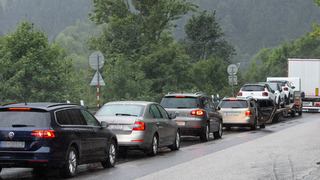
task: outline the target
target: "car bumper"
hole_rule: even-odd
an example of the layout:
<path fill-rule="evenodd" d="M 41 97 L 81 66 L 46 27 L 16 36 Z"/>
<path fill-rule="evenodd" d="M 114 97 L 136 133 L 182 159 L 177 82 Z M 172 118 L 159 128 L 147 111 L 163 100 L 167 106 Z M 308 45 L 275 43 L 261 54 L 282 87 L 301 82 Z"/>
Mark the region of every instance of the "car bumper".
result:
<path fill-rule="evenodd" d="M 9 151 L 1 150 L 0 153 L 0 167 L 45 167 L 62 168 L 65 163 L 65 158 L 60 158 L 62 157 L 66 157 L 60 153 L 52 153 L 49 147 L 43 147 L 35 151 Z"/>
<path fill-rule="evenodd" d="M 146 149 L 150 147 L 151 143 L 152 137 L 150 137 L 146 136 L 144 131 L 133 131 L 129 134 L 116 134 L 118 141 L 118 146 L 121 147 L 131 147 L 141 149 Z"/>

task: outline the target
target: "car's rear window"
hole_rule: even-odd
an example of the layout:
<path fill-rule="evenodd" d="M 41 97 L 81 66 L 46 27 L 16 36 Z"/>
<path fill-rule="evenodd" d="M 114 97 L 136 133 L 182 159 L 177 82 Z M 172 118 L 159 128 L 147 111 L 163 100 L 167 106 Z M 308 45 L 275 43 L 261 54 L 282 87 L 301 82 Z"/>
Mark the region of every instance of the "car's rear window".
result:
<path fill-rule="evenodd" d="M 41 112 L 35 111 L 37 112 L 31 111 L 0 111 L 0 127 L 49 127 L 50 125 L 50 116 L 49 112 Z"/>
<path fill-rule="evenodd" d="M 198 106 L 198 102 L 196 97 L 164 97 L 161 102 L 161 105 L 165 108 L 197 108 Z"/>
<path fill-rule="evenodd" d="M 242 100 L 234 101 L 224 100 L 220 102 L 219 107 L 222 108 L 247 108 L 248 106 L 248 105 L 247 101 Z"/>
<path fill-rule="evenodd" d="M 242 87 L 242 91 L 264 91 L 264 86 L 258 85 L 247 85 Z"/>
<path fill-rule="evenodd" d="M 102 107 L 95 115 L 98 116 L 142 116 L 144 108 L 144 106 L 140 105 L 122 104 L 114 104 L 110 105 L 107 105 Z"/>

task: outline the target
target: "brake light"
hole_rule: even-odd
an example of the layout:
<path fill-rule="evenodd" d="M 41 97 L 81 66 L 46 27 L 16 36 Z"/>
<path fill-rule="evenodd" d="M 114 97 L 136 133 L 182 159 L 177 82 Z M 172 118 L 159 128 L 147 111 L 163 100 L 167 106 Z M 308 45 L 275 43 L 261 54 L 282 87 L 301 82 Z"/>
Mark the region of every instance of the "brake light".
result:
<path fill-rule="evenodd" d="M 245 115 L 248 116 L 252 115 L 252 112 L 249 110 L 245 112 Z"/>
<path fill-rule="evenodd" d="M 194 110 L 193 111 L 192 110 L 190 114 L 192 115 L 201 116 L 205 113 L 204 112 L 203 110 Z"/>
<path fill-rule="evenodd" d="M 263 91 L 262 96 L 268 96 L 268 92 L 264 92 Z"/>
<path fill-rule="evenodd" d="M 238 101 L 238 99 L 229 99 L 229 101 Z"/>
<path fill-rule="evenodd" d="M 185 98 L 185 96 L 174 96 L 177 98 Z"/>
<path fill-rule="evenodd" d="M 241 96 L 243 95 L 242 92 L 237 92 L 239 93 L 236 95 Z"/>
<path fill-rule="evenodd" d="M 33 131 L 32 130 L 31 135 L 34 136 L 42 138 L 54 138 L 55 136 L 54 132 L 56 131 L 52 130 L 35 130 L 37 131 Z"/>
<path fill-rule="evenodd" d="M 288 87 L 284 87 L 283 89 L 284 91 L 288 91 Z"/>
<path fill-rule="evenodd" d="M 133 127 L 133 130 L 142 131 L 146 130 L 145 129 L 145 123 L 143 122 L 136 121 Z"/>
<path fill-rule="evenodd" d="M 9 108 L 10 111 L 30 111 L 30 108 Z"/>
<path fill-rule="evenodd" d="M 314 106 L 320 106 L 320 103 L 314 103 Z"/>

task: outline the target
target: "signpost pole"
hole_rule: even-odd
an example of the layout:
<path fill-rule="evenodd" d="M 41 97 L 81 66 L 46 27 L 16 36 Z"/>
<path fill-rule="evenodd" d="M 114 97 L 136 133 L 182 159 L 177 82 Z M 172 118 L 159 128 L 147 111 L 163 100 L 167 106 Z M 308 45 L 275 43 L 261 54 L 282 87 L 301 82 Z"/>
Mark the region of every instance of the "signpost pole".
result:
<path fill-rule="evenodd" d="M 97 77 L 97 107 L 99 108 L 100 107 L 99 102 L 99 74 Z M 97 62 L 98 66 L 97 71 L 99 71 L 99 55 L 97 55 Z"/>

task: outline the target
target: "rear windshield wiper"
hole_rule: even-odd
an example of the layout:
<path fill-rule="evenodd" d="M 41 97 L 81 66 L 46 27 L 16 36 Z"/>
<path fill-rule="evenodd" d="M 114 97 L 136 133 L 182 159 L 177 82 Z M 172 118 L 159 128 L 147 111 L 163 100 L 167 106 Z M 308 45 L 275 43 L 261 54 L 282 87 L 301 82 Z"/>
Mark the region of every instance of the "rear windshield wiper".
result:
<path fill-rule="evenodd" d="M 36 127 L 34 125 L 20 124 L 12 124 L 12 127 Z"/>
<path fill-rule="evenodd" d="M 138 116 L 136 115 L 128 114 L 122 113 L 117 113 L 114 115 L 119 116 Z"/>

